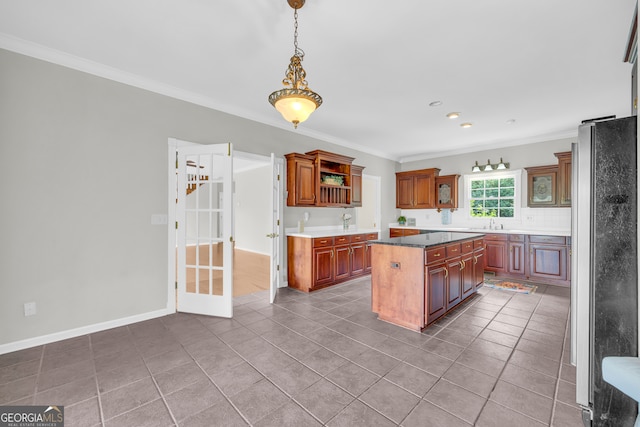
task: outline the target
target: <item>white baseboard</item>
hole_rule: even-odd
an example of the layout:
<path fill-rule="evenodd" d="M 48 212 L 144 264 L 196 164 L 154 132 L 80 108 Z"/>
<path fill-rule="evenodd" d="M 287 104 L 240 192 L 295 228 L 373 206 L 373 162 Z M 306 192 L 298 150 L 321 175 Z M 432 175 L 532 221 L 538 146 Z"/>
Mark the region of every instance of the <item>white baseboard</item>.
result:
<path fill-rule="evenodd" d="M 269 255 L 271 254 L 258 251 L 251 249 L 238 246 L 235 246 L 235 249 L 240 250 L 247 252 L 253 253 L 266 256 L 271 256 Z"/>
<path fill-rule="evenodd" d="M 163 309 L 132 316 L 95 324 L 59 332 L 0 345 L 0 355 L 20 350 L 63 340 L 122 326 L 164 316 L 175 312 L 165 308 Z"/>

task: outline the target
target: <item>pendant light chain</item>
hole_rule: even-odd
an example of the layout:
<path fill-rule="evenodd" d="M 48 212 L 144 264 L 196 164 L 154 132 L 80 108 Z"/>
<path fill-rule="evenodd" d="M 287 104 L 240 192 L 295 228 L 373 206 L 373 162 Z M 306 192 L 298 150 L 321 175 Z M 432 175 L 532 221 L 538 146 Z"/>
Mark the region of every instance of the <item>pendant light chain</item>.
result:
<path fill-rule="evenodd" d="M 304 51 L 298 47 L 298 9 L 294 9 L 294 55 L 299 57 L 302 61 L 304 57 Z"/>

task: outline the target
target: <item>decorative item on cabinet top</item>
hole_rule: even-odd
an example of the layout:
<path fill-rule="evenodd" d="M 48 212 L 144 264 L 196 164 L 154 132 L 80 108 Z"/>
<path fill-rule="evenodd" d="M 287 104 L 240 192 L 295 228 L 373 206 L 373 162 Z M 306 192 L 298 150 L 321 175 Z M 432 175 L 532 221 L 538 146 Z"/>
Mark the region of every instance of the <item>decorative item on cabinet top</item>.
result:
<path fill-rule="evenodd" d="M 286 154 L 287 164 L 287 206 L 345 207 L 356 207 L 362 205 L 362 171 L 365 167 L 352 164 L 354 158 L 320 150 L 315 150 L 304 154 L 294 153 Z"/>

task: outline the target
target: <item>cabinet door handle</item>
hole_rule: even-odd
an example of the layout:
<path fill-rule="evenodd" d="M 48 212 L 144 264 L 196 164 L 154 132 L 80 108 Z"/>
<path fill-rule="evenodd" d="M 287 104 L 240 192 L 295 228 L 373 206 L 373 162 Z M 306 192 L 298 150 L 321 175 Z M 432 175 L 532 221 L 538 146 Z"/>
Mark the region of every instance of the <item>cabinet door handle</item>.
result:
<path fill-rule="evenodd" d="M 331 258 L 335 257 L 334 256 L 334 253 L 333 248 L 330 252 L 331 254 Z"/>
<path fill-rule="evenodd" d="M 461 260 L 460 263 L 460 270 L 462 271 L 465 267 L 464 261 Z"/>
<path fill-rule="evenodd" d="M 477 256 L 474 256 L 474 265 L 476 265 L 478 260 Z"/>
<path fill-rule="evenodd" d="M 443 267 L 445 272 L 445 278 L 449 277 L 448 276 L 448 269 L 445 267 Z"/>

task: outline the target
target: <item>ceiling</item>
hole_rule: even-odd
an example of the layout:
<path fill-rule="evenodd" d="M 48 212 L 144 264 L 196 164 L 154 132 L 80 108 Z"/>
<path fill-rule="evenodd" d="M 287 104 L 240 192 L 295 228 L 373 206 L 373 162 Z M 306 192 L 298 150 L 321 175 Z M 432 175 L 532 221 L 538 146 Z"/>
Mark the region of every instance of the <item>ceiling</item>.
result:
<path fill-rule="evenodd" d="M 307 53 L 303 62 L 310 88 L 323 96 L 323 105 L 295 131 L 266 100 L 270 93 L 283 87 L 281 82 L 293 51 L 293 11 L 284 0 L 135 0 L 34 0 L 0 2 L 0 48 L 12 50 L 165 94 L 295 132 L 400 161 L 432 157 L 576 136 L 578 124 L 585 119 L 610 115 L 629 116 L 631 64 L 623 62 L 636 0 L 601 1 L 597 0 L 407 0 L 400 2 L 373 0 L 308 0 L 299 13 L 299 46 Z M 447 112 L 462 112 L 459 119 L 446 119 Z M 473 122 L 471 129 L 459 127 L 462 122 Z M 441 100 L 441 107 L 428 105 Z"/>

